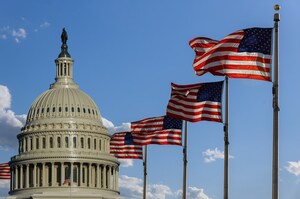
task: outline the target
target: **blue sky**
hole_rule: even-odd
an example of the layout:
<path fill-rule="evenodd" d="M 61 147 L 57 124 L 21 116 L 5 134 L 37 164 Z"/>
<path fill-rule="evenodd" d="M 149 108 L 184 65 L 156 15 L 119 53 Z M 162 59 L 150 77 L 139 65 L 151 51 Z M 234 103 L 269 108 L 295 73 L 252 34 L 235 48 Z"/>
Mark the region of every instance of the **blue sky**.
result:
<path fill-rule="evenodd" d="M 68 42 L 69 52 L 74 60 L 74 80 L 84 92 L 90 95 L 97 104 L 110 132 L 121 130 L 127 127 L 129 122 L 150 117 L 164 115 L 170 95 L 170 83 L 185 84 L 216 81 L 224 79 L 207 74 L 201 77 L 194 75 L 192 67 L 194 53 L 188 44 L 189 40 L 200 35 L 218 40 L 239 29 L 254 27 L 273 27 L 273 6 L 277 3 L 281 4 L 280 39 L 280 80 L 279 101 L 280 105 L 279 122 L 280 143 L 279 154 L 279 197 L 287 199 L 295 199 L 300 197 L 300 156 L 299 143 L 300 139 L 299 104 L 292 99 L 299 99 L 300 93 L 297 85 L 300 49 L 299 4 L 298 0 L 280 1 L 266 0 L 238 1 L 234 0 L 222 1 L 201 1 L 197 0 L 183 1 L 176 0 L 162 1 L 157 0 L 147 1 L 128 0 L 116 1 L 73 1 L 17 1 L 1 1 L 0 15 L 0 162 L 8 162 L 17 152 L 17 136 L 32 102 L 54 82 L 55 74 L 55 61 L 60 51 L 60 36 L 63 26 L 68 32 L 69 38 Z M 272 156 L 272 83 L 255 80 L 230 79 L 229 137 L 230 141 L 229 150 L 231 157 L 229 163 L 229 199 L 262 199 L 271 198 Z M 223 127 L 221 123 L 208 122 L 188 123 L 188 199 L 221 199 L 223 194 Z M 177 146 L 166 146 L 150 145 L 148 149 L 148 199 L 179 199 L 182 186 L 182 148 Z M 141 160 L 123 161 L 120 168 L 120 190 L 125 199 L 142 199 L 142 187 L 143 169 Z M 6 196 L 9 188 L 7 181 L 0 181 L 0 196 Z"/>

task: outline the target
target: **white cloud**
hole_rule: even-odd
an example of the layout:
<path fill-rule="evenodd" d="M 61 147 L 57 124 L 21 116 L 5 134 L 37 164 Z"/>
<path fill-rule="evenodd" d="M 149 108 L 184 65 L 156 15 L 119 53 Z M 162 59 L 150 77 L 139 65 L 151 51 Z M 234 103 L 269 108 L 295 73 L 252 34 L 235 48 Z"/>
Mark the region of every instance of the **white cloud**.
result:
<path fill-rule="evenodd" d="M 119 159 L 120 165 L 122 167 L 129 167 L 133 166 L 133 159 Z"/>
<path fill-rule="evenodd" d="M 124 175 L 123 175 L 119 177 L 119 187 L 121 195 L 125 199 L 138 199 L 142 198 L 143 192 L 143 180 L 135 177 L 131 177 Z M 166 185 L 160 184 L 148 184 L 147 187 L 147 198 L 150 199 L 161 199 L 170 198 L 170 197 L 178 199 L 182 198 L 182 190 L 172 191 L 171 188 Z M 204 192 L 204 190 L 196 187 L 188 187 L 187 190 L 187 195 L 189 199 L 210 199 Z"/>
<path fill-rule="evenodd" d="M 287 165 L 286 170 L 290 173 L 295 175 L 296 176 L 300 176 L 300 161 L 296 162 L 294 162 L 290 161 L 289 163 L 288 161 L 288 167 Z"/>
<path fill-rule="evenodd" d="M 108 129 L 109 133 L 112 134 L 116 132 L 121 132 L 130 131 L 130 123 L 122 123 L 122 125 L 120 126 L 114 126 L 114 124 L 110 121 L 103 117 L 102 116 L 102 121 L 104 126 Z"/>
<path fill-rule="evenodd" d="M 0 85 L 0 130 L 1 128 L 0 135 L 1 136 L 0 143 L 0 150 L 4 150 L 11 147 L 16 147 L 18 142 L 16 137 L 19 132 L 20 134 L 20 129 L 25 123 L 26 119 L 26 115 L 16 115 L 11 109 L 10 111 L 11 105 L 11 96 L 9 90 L 6 86 Z"/>
<path fill-rule="evenodd" d="M 102 121 L 104 126 L 108 129 L 108 131 L 111 135 L 115 133 L 116 132 L 121 132 L 130 131 L 130 123 L 122 123 L 122 125 L 120 126 L 114 126 L 114 124 L 106 118 L 102 117 Z M 129 167 L 133 166 L 133 160 L 131 159 L 119 159 L 121 168 L 122 167 Z"/>
<path fill-rule="evenodd" d="M 40 25 L 41 28 L 46 28 L 50 26 L 50 23 L 45 21 L 46 22 L 44 22 L 41 24 Z"/>
<path fill-rule="evenodd" d="M 216 161 L 218 159 L 224 159 L 224 151 L 221 151 L 217 148 L 216 148 L 212 150 L 211 149 L 207 149 L 206 151 L 202 153 L 204 157 L 204 162 L 209 163 Z M 229 155 L 229 158 L 235 158 L 231 155 Z"/>
<path fill-rule="evenodd" d="M 20 41 L 20 39 L 25 39 L 27 36 L 26 30 L 22 28 L 19 28 L 17 31 L 13 29 L 12 31 L 12 35 L 17 43 L 21 42 Z"/>

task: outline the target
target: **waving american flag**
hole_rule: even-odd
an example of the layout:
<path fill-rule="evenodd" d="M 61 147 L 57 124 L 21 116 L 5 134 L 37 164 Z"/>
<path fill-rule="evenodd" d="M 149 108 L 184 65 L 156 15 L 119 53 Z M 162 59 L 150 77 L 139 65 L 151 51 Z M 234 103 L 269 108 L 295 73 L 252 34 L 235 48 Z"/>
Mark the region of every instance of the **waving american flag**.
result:
<path fill-rule="evenodd" d="M 191 48 L 195 50 L 196 54 L 193 65 L 196 75 L 202 75 L 208 71 L 214 75 L 222 76 L 226 75 L 230 78 L 242 78 L 263 80 L 267 81 L 271 81 L 271 52 L 272 28 L 250 28 L 237 31 L 227 36 L 223 39 L 219 41 L 203 37 L 197 37 L 189 42 Z"/>

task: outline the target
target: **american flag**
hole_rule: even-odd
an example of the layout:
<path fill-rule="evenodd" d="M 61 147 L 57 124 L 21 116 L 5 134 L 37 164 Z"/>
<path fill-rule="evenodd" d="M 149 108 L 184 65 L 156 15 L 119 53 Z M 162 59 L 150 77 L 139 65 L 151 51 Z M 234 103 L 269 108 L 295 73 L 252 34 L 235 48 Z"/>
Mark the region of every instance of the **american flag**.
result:
<path fill-rule="evenodd" d="M 138 145 L 158 144 L 161 145 L 182 145 L 181 137 L 182 131 L 182 120 L 174 118 L 167 116 L 162 116 L 158 117 L 153 117 L 133 122 L 131 122 L 131 130 L 133 138 L 134 143 Z"/>
<path fill-rule="evenodd" d="M 134 145 L 133 146 L 133 141 L 132 137 L 131 132 L 117 132 L 119 133 L 114 133 L 110 141 L 110 154 L 111 154 L 118 158 L 125 159 L 143 159 L 143 157 L 142 146 Z"/>
<path fill-rule="evenodd" d="M 230 34 L 220 41 L 215 40 L 203 37 L 199 37 L 194 39 L 189 42 L 190 47 L 195 50 L 196 54 L 193 65 L 196 74 L 200 76 L 207 72 L 209 72 L 215 75 L 222 76 L 226 75 L 230 78 L 242 78 L 263 80 L 267 81 L 271 81 L 271 58 L 272 28 L 250 28 L 237 31 L 231 34 Z"/>
<path fill-rule="evenodd" d="M 68 178 L 64 180 L 63 185 L 69 185 L 69 187 L 71 182 L 69 178 Z"/>
<path fill-rule="evenodd" d="M 223 85 L 223 81 L 219 81 L 221 82 L 202 83 L 186 85 L 178 85 L 171 82 L 171 97 L 168 104 L 167 109 L 167 115 L 172 117 L 177 118 L 191 122 L 197 122 L 203 120 L 218 122 L 222 122 L 222 108 L 221 104 L 222 96 Z"/>
<path fill-rule="evenodd" d="M 1 163 L 0 166 L 0 179 L 5 180 L 9 180 L 11 179 L 10 174 L 10 167 L 8 163 Z"/>

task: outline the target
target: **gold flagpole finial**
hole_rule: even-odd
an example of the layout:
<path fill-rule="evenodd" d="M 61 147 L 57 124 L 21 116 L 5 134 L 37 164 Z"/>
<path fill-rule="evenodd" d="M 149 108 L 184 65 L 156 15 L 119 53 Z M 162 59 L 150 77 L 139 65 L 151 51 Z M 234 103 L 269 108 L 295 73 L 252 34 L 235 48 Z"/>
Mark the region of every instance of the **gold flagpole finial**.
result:
<path fill-rule="evenodd" d="M 277 13 L 280 9 L 280 5 L 276 4 L 274 7 L 274 9 Z"/>

